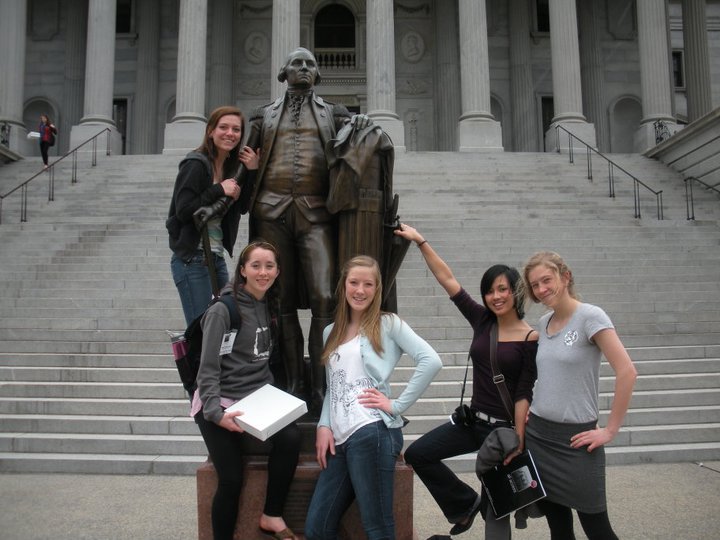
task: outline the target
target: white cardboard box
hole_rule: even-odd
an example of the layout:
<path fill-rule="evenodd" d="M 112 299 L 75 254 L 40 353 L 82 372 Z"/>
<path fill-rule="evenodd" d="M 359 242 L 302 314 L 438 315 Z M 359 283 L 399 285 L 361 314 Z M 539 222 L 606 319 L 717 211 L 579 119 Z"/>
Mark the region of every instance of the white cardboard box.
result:
<path fill-rule="evenodd" d="M 307 405 L 304 401 L 269 384 L 268 383 L 225 410 L 231 412 L 239 410 L 245 414 L 235 417 L 236 423 L 246 431 L 260 440 L 264 441 L 284 427 L 307 412 Z"/>

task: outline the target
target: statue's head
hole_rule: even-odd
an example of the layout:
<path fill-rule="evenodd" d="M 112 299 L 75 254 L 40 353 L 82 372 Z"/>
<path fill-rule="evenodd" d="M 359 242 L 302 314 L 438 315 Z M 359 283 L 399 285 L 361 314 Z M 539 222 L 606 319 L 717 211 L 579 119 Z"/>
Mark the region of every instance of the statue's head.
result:
<path fill-rule="evenodd" d="M 284 64 L 281 68 L 278 75 L 278 79 L 281 83 L 287 81 L 289 88 L 311 88 L 322 80 L 318 68 L 316 60 L 312 52 L 307 49 L 302 47 L 298 47 L 288 55 Z"/>

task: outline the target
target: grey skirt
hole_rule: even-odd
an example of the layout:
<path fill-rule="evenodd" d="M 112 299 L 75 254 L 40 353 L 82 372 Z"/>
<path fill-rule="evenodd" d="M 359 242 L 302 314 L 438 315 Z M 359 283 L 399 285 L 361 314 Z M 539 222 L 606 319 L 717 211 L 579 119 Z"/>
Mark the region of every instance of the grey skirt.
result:
<path fill-rule="evenodd" d="M 551 422 L 531 413 L 526 429 L 526 446 L 531 452 L 547 495 L 547 500 L 586 513 L 597 513 L 606 511 L 605 460 L 604 446 L 590 452 L 584 447 L 576 449 L 570 446 L 570 438 L 577 433 L 594 429 L 597 421 L 580 424 Z"/>

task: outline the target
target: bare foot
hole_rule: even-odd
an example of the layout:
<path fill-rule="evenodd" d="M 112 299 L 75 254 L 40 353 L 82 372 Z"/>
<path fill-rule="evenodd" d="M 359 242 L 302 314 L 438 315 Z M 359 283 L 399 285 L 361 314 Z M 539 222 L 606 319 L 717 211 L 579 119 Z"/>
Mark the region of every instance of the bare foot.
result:
<path fill-rule="evenodd" d="M 275 533 L 281 532 L 287 529 L 287 525 L 282 517 L 269 516 L 262 513 L 259 524 L 260 529 L 268 532 Z"/>

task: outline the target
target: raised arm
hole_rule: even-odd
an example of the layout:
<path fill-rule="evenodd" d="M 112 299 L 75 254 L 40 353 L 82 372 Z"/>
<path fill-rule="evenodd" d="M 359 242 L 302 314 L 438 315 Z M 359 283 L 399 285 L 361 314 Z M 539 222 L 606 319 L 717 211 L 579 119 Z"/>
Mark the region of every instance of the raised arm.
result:
<path fill-rule="evenodd" d="M 461 286 L 455 277 L 447 263 L 438 255 L 420 233 L 414 228 L 406 224 L 402 223 L 399 229 L 395 229 L 395 234 L 416 243 L 422 254 L 428 267 L 435 277 L 438 282 L 446 291 L 450 297 L 454 296 L 461 290 Z"/>

